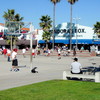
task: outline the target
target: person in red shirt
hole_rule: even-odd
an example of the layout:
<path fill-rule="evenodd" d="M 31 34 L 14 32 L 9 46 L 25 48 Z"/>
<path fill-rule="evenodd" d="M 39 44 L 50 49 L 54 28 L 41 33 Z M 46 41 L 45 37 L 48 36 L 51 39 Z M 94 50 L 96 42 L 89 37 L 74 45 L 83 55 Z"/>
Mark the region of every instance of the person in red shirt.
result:
<path fill-rule="evenodd" d="M 3 53 L 5 57 L 7 53 L 7 51 L 6 47 L 4 50 L 3 48 Z"/>

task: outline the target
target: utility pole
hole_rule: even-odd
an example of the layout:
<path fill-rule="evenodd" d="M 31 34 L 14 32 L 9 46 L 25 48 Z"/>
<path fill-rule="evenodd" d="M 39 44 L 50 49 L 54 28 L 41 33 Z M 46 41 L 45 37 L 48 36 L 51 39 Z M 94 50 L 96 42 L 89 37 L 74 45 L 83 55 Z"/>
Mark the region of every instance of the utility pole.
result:
<path fill-rule="evenodd" d="M 71 13 L 70 11 L 70 52 L 72 49 L 72 5 L 69 6 L 71 6 L 70 9 Z"/>
<path fill-rule="evenodd" d="M 30 27 L 30 67 L 32 71 L 33 66 L 33 62 L 32 51 L 33 42 L 33 38 L 34 26 L 32 24 L 31 22 Z"/>
<path fill-rule="evenodd" d="M 76 17 L 78 18 L 73 18 L 73 20 L 77 21 L 75 23 L 77 31 L 76 32 L 76 49 L 78 49 L 78 39 L 77 35 L 78 31 L 78 20 L 80 20 L 80 18 Z"/>
<path fill-rule="evenodd" d="M 53 35 L 52 46 L 53 51 L 54 50 L 55 38 L 55 5 L 53 9 L 54 10 L 53 15 Z"/>

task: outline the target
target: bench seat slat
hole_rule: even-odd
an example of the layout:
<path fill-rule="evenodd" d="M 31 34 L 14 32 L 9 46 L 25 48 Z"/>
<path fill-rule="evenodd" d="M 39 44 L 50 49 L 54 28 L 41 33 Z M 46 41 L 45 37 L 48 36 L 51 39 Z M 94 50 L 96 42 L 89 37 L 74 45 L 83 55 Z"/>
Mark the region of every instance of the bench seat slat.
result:
<path fill-rule="evenodd" d="M 95 76 L 94 75 L 90 75 L 78 74 L 66 74 L 66 77 L 71 77 L 84 78 L 95 79 Z"/>

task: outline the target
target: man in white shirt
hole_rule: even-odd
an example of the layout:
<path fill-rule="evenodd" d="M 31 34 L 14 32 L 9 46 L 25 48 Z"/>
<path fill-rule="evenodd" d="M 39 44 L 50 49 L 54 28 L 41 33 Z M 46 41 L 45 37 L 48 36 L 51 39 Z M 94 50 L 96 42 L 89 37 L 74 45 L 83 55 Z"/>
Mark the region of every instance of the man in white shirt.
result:
<path fill-rule="evenodd" d="M 81 68 L 82 68 L 80 63 L 78 62 L 78 58 L 74 58 L 73 60 L 75 61 L 72 63 L 71 64 L 71 73 L 74 74 L 82 74 Z"/>

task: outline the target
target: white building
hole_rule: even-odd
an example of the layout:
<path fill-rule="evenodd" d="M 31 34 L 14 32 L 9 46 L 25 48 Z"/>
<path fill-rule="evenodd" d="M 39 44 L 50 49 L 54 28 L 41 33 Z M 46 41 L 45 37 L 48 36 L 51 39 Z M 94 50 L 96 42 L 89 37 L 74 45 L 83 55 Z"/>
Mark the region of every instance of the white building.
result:
<path fill-rule="evenodd" d="M 5 28 L 3 23 L 0 23 L 0 32 L 4 32 L 5 29 L 7 29 L 6 26 Z"/>
<path fill-rule="evenodd" d="M 97 34 L 95 34 L 93 28 L 77 24 L 74 24 L 73 22 L 72 27 L 72 44 L 76 44 L 76 42 L 79 44 L 100 44 L 100 42 L 98 41 L 94 41 L 99 39 L 98 38 Z M 57 43 L 70 44 L 70 23 L 63 23 L 58 25 L 57 25 L 55 29 L 55 43 Z M 44 41 L 42 39 L 42 31 L 40 31 L 39 34 L 39 43 L 44 43 Z M 52 41 L 53 40 L 49 41 L 52 42 Z"/>

